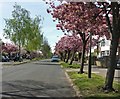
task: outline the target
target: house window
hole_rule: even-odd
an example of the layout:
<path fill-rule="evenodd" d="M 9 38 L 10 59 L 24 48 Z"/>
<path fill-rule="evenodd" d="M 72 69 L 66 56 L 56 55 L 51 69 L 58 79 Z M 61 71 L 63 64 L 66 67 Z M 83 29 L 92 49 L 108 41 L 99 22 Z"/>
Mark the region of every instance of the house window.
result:
<path fill-rule="evenodd" d="M 107 53 L 107 55 L 108 57 L 110 53 L 108 49 L 106 55 Z"/>
<path fill-rule="evenodd" d="M 105 56 L 105 51 L 102 51 L 101 54 L 101 56 Z"/>
<path fill-rule="evenodd" d="M 105 46 L 105 39 L 102 39 L 101 44 L 101 46 Z"/>

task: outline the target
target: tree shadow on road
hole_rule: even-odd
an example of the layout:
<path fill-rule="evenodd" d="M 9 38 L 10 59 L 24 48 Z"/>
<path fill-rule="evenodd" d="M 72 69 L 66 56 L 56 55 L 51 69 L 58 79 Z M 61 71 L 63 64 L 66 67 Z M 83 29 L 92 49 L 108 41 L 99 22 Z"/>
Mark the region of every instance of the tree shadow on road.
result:
<path fill-rule="evenodd" d="M 63 97 L 66 98 L 76 99 L 77 97 L 76 98 L 75 93 L 71 87 L 72 86 L 67 85 L 69 86 L 65 86 L 61 84 L 62 85 L 57 85 L 52 83 L 51 85 L 51 83 L 47 83 L 39 81 L 27 80 L 21 81 L 17 80 L 19 81 L 3 81 L 2 84 L 2 99 L 35 99 L 37 98 L 42 99 L 40 98 L 45 99 L 63 99 Z"/>

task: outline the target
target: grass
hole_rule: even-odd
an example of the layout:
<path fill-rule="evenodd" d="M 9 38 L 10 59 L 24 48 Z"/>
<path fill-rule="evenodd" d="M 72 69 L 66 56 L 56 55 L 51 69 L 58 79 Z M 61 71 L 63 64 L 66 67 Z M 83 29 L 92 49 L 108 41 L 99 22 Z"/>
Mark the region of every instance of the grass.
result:
<path fill-rule="evenodd" d="M 60 65 L 62 65 L 64 69 L 65 68 L 80 68 L 80 65 L 76 63 L 74 63 L 71 65 L 68 64 L 70 63 L 60 62 Z"/>
<path fill-rule="evenodd" d="M 120 99 L 120 90 L 117 89 L 120 89 L 120 84 L 116 82 L 114 82 L 114 88 L 118 90 L 118 91 L 117 93 L 113 92 L 107 93 L 103 92 L 102 88 L 104 85 L 104 78 L 101 76 L 94 74 L 92 74 L 92 78 L 88 78 L 88 74 L 79 74 L 76 72 L 68 72 L 68 76 L 69 75 L 72 80 L 73 78 L 73 82 L 79 89 L 81 94 L 82 94 L 85 99 Z"/>

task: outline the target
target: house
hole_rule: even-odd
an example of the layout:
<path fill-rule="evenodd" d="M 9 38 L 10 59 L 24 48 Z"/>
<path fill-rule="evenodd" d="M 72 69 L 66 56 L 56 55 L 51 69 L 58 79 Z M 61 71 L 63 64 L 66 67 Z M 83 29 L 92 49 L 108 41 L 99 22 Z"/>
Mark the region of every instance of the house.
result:
<path fill-rule="evenodd" d="M 98 42 L 97 46 L 92 47 L 92 53 L 97 52 L 95 51 L 99 52 L 96 54 L 98 58 L 105 56 L 109 56 L 110 54 L 110 49 L 111 41 L 106 39 L 105 35 L 104 37 L 101 37 Z M 117 55 L 120 60 L 120 41 L 119 39 L 119 43 L 117 51 Z"/>
<path fill-rule="evenodd" d="M 111 41 L 106 39 L 106 37 L 101 37 L 103 38 L 100 38 L 98 46 L 99 48 L 99 52 L 97 57 L 109 56 L 110 54 L 110 47 Z"/>

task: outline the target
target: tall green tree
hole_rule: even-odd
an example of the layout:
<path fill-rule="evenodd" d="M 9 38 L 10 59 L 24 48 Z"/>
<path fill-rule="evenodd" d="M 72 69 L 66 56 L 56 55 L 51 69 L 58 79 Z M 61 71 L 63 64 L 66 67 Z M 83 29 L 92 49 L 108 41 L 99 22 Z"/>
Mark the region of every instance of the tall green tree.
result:
<path fill-rule="evenodd" d="M 16 4 L 13 6 L 14 10 L 12 12 L 12 18 L 10 19 L 5 19 L 6 25 L 5 26 L 4 33 L 5 31 L 4 35 L 9 38 L 11 39 L 9 40 L 11 40 L 16 44 L 19 46 L 19 55 L 21 52 L 21 46 L 22 46 L 26 43 L 24 42 L 25 40 L 25 32 L 23 32 L 26 27 L 25 24 L 26 26 L 26 22 L 30 20 L 30 12 L 23 8 L 20 8 L 22 7 Z"/>
<path fill-rule="evenodd" d="M 41 17 L 40 16 L 36 16 L 32 21 L 29 27 L 28 26 L 29 30 L 29 33 L 26 34 L 26 41 L 25 48 L 30 51 L 39 50 L 41 47 L 41 45 L 43 41 L 43 35 L 41 29 Z"/>
<path fill-rule="evenodd" d="M 41 49 L 44 56 L 44 58 L 49 58 L 52 54 L 50 44 L 49 46 L 47 38 L 44 37 L 42 47 L 42 49 Z"/>
<path fill-rule="evenodd" d="M 30 12 L 23 8 L 19 5 L 16 4 L 13 6 L 14 10 L 12 12 L 12 18 L 8 19 L 5 19 L 6 24 L 4 30 L 4 36 L 6 36 L 7 37 L 17 45 L 19 46 L 19 55 L 21 52 L 21 47 L 23 47 L 29 51 L 37 50 L 40 49 L 41 45 L 42 39 L 43 38 L 41 34 L 41 21 L 42 21 L 40 16 L 36 16 L 33 20 L 30 16 Z"/>

